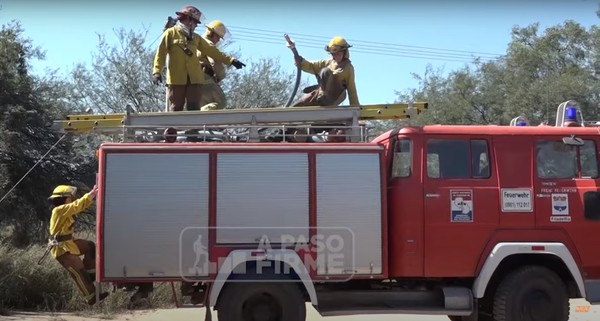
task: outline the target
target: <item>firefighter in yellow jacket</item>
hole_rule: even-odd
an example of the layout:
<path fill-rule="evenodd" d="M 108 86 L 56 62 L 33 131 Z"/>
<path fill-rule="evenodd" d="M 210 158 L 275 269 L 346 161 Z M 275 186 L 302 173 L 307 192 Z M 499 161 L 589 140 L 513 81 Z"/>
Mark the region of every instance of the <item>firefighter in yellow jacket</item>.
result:
<path fill-rule="evenodd" d="M 354 106 L 360 104 L 357 93 L 355 82 L 355 75 L 354 68 L 349 58 L 349 49 L 351 46 L 343 37 L 335 36 L 324 49 L 332 55 L 331 59 L 320 60 L 316 61 L 308 61 L 299 56 L 296 65 L 300 64 L 302 70 L 318 76 L 319 84 L 305 89 L 305 95 L 300 98 L 301 99 L 292 106 L 337 106 L 346 99 L 346 91 L 349 98 L 349 104 Z"/>
<path fill-rule="evenodd" d="M 199 50 L 218 61 L 228 65 L 232 65 L 239 69 L 246 65 L 236 59 L 223 53 L 194 32 L 195 28 L 201 21 L 202 13 L 196 8 L 192 6 L 185 6 L 182 10 L 177 12 L 177 23 L 164 31 L 155 55 L 153 70 L 153 82 L 157 84 L 163 81 L 162 72 L 165 65 L 167 54 L 169 57 L 166 81 L 168 89 L 169 110 L 174 111 L 182 111 L 185 104 L 187 110 L 198 110 L 200 106 L 198 101 L 200 84 L 207 82 L 196 53 Z"/>
<path fill-rule="evenodd" d="M 212 58 L 208 56 L 202 51 L 198 51 L 197 55 L 203 70 L 207 77 L 207 83 L 200 86 L 200 102 L 201 110 L 205 110 L 222 109 L 226 107 L 226 97 L 219 83 L 226 77 L 226 70 L 224 64 L 216 61 Z M 215 20 L 206 25 L 206 30 L 202 37 L 210 44 L 216 46 L 221 40 L 225 40 L 230 34 L 225 25 L 220 20 Z"/>
<path fill-rule="evenodd" d="M 75 220 L 74 217 L 81 213 L 92 205 L 96 196 L 97 190 L 96 186 L 88 193 L 84 194 L 81 198 L 76 199 L 77 188 L 69 185 L 59 185 L 54 190 L 49 198 L 52 205 L 52 211 L 49 228 L 50 238 L 49 246 L 51 255 L 66 269 L 83 295 L 87 303 L 91 305 L 96 303 L 95 287 L 93 283 L 95 272 L 95 243 L 92 241 L 73 238 Z M 100 300 L 104 299 L 109 294 L 105 292 L 100 294 Z M 83 261 L 79 258 L 83 255 Z"/>

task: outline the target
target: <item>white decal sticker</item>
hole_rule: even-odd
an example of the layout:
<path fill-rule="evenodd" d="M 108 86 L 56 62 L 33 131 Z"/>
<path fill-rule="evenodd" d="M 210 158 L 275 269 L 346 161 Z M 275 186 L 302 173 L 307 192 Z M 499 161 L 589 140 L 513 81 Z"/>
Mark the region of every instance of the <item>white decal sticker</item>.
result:
<path fill-rule="evenodd" d="M 552 194 L 552 215 L 569 215 L 569 209 L 568 194 Z"/>
<path fill-rule="evenodd" d="M 531 189 L 527 188 L 507 188 L 501 189 L 502 201 L 502 212 L 533 212 L 532 193 Z"/>
<path fill-rule="evenodd" d="M 451 222 L 473 222 L 473 194 L 472 190 L 450 190 L 451 216 Z"/>
<path fill-rule="evenodd" d="M 551 216 L 550 221 L 553 222 L 571 222 L 571 217 L 569 216 Z"/>

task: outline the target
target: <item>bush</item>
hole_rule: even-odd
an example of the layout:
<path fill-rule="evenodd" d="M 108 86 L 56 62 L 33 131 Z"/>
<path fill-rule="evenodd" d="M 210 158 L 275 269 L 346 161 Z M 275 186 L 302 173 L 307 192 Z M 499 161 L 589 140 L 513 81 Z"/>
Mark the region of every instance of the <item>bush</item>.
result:
<path fill-rule="evenodd" d="M 36 263 L 43 254 L 45 247 L 38 245 L 30 246 L 24 249 L 14 249 L 5 244 L 0 244 L 0 306 L 11 309 L 61 310 L 65 308 L 72 295 L 72 281 L 58 263 L 47 259 L 40 266 Z"/>
<path fill-rule="evenodd" d="M 7 244 L 0 242 L 0 315 L 8 313 L 8 310 L 29 310 L 58 312 L 59 311 L 78 311 L 86 314 L 93 313 L 110 314 L 122 311 L 128 308 L 130 294 L 118 290 L 104 300 L 102 304 L 91 307 L 86 304 L 74 282 L 60 264 L 49 255 L 41 265 L 36 264 L 46 248 L 41 245 L 33 245 L 23 249 L 14 249 Z M 172 294 L 170 284 L 155 284 L 154 291 L 143 308 L 151 308 L 173 306 Z M 113 286 L 102 284 L 103 291 L 111 290 Z M 178 283 L 175 291 L 179 289 Z"/>

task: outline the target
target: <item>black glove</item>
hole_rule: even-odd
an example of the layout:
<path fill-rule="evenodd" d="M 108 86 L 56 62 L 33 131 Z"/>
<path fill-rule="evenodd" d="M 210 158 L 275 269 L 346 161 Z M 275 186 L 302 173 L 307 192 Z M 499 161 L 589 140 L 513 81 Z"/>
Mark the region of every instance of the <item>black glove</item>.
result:
<path fill-rule="evenodd" d="M 238 69 L 240 69 L 246 66 L 245 64 L 236 59 L 234 59 L 231 64 L 232 65 Z"/>
<path fill-rule="evenodd" d="M 202 65 L 202 70 L 203 68 L 204 73 L 211 77 L 214 77 L 215 73 L 214 70 L 211 65 Z"/>
<path fill-rule="evenodd" d="M 162 75 L 160 74 L 155 74 L 154 73 L 152 82 L 156 85 L 157 85 L 163 81 L 162 79 Z"/>

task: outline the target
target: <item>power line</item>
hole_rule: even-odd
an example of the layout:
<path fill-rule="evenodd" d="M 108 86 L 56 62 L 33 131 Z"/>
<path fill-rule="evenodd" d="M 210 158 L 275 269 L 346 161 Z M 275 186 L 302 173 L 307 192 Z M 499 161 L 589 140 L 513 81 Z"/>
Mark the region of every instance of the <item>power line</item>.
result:
<path fill-rule="evenodd" d="M 365 44 L 365 46 L 373 46 L 371 45 L 387 47 L 406 48 L 420 49 L 428 51 L 438 51 L 444 53 L 454 53 L 471 54 L 469 55 L 477 54 L 480 56 L 488 56 L 491 58 L 496 58 L 503 55 L 494 53 L 471 51 L 451 49 L 447 49 L 430 47 L 419 46 L 391 43 L 370 41 L 354 39 L 348 39 L 349 42 L 354 45 Z M 236 33 L 245 34 L 262 34 L 280 37 L 284 34 L 284 32 L 253 28 L 234 26 L 230 26 L 229 28 Z M 327 41 L 332 37 L 328 37 L 320 35 L 312 35 L 297 33 L 288 33 L 289 35 L 299 39 L 306 39 L 310 41 L 317 41 L 320 43 L 326 42 L 315 40 L 319 38 Z"/>
<path fill-rule="evenodd" d="M 456 56 L 439 53 L 428 53 L 410 52 L 398 50 L 392 50 L 384 48 L 368 48 L 352 47 L 352 53 L 360 53 L 378 55 L 390 56 L 394 57 L 415 58 L 446 61 L 453 62 L 472 62 L 476 57 L 460 56 Z M 258 36 L 237 34 L 234 39 L 233 37 L 232 40 L 236 39 L 242 41 L 253 42 L 265 44 L 283 45 L 283 43 L 274 38 L 256 37 Z M 318 49 L 323 49 L 325 46 L 314 44 L 298 44 L 299 47 Z M 495 60 L 488 58 L 480 58 L 481 61 L 485 62 Z"/>
<path fill-rule="evenodd" d="M 353 50 L 358 49 L 379 52 L 384 52 L 396 54 L 406 54 L 411 55 L 420 54 L 432 57 L 455 58 L 472 60 L 476 57 L 463 54 L 451 53 L 436 52 L 420 50 L 396 49 L 388 47 L 374 46 L 368 46 L 364 47 L 360 46 L 353 46 Z M 277 39 L 272 36 L 267 36 L 259 34 L 236 33 L 236 38 L 241 35 L 246 41 L 249 38 L 253 38 L 259 40 L 278 41 L 279 44 L 282 44 L 278 36 Z M 314 40 L 302 41 L 297 40 L 299 46 L 304 46 L 308 45 L 312 48 L 318 47 L 319 48 L 324 48 L 323 43 Z M 482 59 L 493 59 L 491 58 L 483 57 Z"/>

